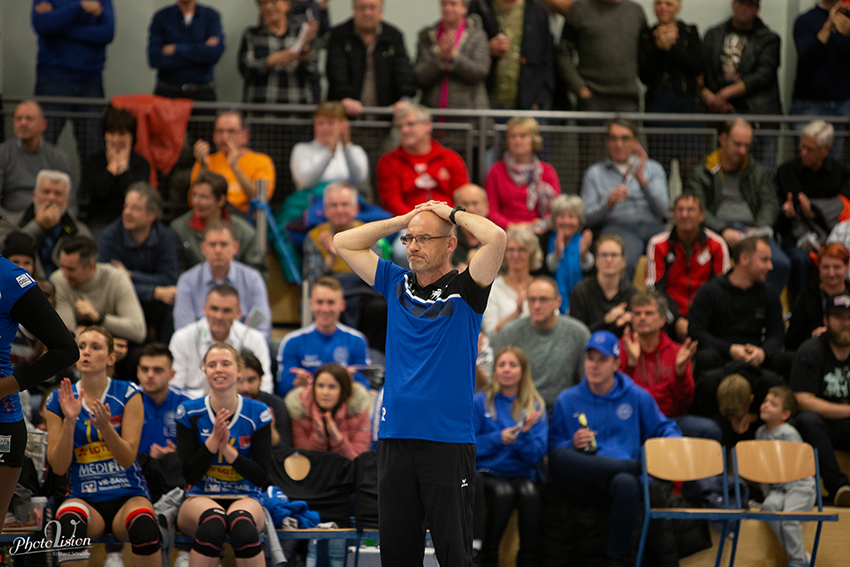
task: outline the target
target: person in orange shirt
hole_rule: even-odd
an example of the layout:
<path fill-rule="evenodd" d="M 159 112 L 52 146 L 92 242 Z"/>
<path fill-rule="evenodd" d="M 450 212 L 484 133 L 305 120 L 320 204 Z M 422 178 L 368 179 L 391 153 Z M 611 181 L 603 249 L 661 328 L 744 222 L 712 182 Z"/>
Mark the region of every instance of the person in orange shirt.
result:
<path fill-rule="evenodd" d="M 228 183 L 227 201 L 242 212 L 248 212 L 248 201 L 257 196 L 257 182 L 262 179 L 266 181 L 267 192 L 266 200 L 270 199 L 275 189 L 275 169 L 271 159 L 268 155 L 248 150 L 249 130 L 245 128 L 241 114 L 235 111 L 225 111 L 216 118 L 213 136 L 213 143 L 218 151 L 211 154 L 211 146 L 206 140 L 199 140 L 194 144 L 193 151 L 196 161 L 190 177 L 193 184 L 200 171 L 206 169 L 224 176 Z M 188 198 L 191 205 L 191 190 Z"/>

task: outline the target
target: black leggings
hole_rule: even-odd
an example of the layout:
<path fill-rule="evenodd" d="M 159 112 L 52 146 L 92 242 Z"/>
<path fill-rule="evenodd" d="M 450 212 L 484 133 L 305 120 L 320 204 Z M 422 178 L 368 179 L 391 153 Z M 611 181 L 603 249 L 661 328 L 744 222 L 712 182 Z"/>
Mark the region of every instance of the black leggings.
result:
<path fill-rule="evenodd" d="M 506 478 L 483 473 L 480 477 L 483 482 L 486 506 L 486 517 L 481 559 L 483 567 L 497 567 L 499 563 L 498 558 L 500 540 L 507 526 L 512 511 L 517 508 L 519 516 L 518 520 L 520 540 L 520 547 L 516 560 L 517 567 L 537 566 L 538 562 L 538 537 L 540 521 L 540 499 L 538 489 L 528 477 L 518 477 Z"/>

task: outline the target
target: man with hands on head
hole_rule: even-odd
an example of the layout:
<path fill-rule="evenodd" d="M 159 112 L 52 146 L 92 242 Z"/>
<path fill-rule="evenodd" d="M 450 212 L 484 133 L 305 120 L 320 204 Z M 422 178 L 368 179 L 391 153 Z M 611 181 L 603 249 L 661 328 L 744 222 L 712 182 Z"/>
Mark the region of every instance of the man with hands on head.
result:
<path fill-rule="evenodd" d="M 385 296 L 388 304 L 388 327 L 386 349 L 386 375 L 378 443 L 378 480 L 382 563 L 389 565 L 414 565 L 423 561 L 426 519 L 431 528 L 439 563 L 443 565 L 472 566 L 472 505 L 475 487 L 475 436 L 473 402 L 478 335 L 491 284 L 499 271 L 506 244 L 505 232 L 488 220 L 442 202 L 428 201 L 397 217 L 367 224 L 335 235 L 334 244 L 341 257 L 365 281 Z M 381 259 L 369 249 L 381 238 L 404 229 L 410 271 Z M 457 243 L 453 224 L 469 230 L 483 244 L 462 274 L 451 270 L 451 256 Z M 440 467 L 426 467 L 426 463 L 441 463 Z"/>

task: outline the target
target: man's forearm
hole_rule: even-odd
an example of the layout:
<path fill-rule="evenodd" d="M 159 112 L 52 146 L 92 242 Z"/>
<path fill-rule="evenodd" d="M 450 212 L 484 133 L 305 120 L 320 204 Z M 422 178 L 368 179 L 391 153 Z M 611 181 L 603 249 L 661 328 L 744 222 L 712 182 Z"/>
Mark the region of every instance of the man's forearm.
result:
<path fill-rule="evenodd" d="M 493 222 L 482 216 L 462 211 L 458 211 L 454 217 L 458 227 L 465 229 L 481 242 L 481 247 L 498 241 L 503 230 Z"/>
<path fill-rule="evenodd" d="M 377 243 L 380 239 L 406 228 L 409 221 L 408 215 L 401 215 L 389 219 L 368 223 L 355 228 L 337 233 L 334 237 L 334 246 L 338 253 L 345 250 L 349 250 L 353 251 L 369 249 Z"/>
<path fill-rule="evenodd" d="M 237 164 L 232 170 L 239 184 L 246 196 L 250 199 L 254 198 L 256 195 L 256 182 L 248 177 Z"/>

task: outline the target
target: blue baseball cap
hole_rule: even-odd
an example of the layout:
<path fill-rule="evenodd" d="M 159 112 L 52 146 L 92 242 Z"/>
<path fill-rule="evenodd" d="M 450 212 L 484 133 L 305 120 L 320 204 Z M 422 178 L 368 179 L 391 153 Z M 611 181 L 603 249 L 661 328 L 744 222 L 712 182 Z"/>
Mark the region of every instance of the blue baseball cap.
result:
<path fill-rule="evenodd" d="M 612 333 L 608 331 L 597 331 L 592 334 L 585 348 L 585 351 L 592 349 L 597 350 L 605 356 L 620 356 L 620 348 L 619 339 Z"/>

